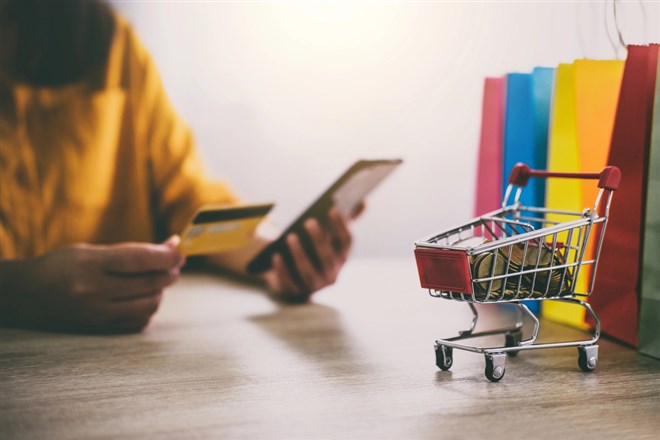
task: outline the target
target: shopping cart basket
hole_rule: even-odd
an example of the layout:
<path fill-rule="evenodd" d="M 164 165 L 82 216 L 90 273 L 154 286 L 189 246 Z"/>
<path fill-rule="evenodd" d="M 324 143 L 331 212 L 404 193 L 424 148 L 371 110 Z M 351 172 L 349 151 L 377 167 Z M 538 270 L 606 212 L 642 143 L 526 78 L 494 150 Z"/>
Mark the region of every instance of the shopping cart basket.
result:
<path fill-rule="evenodd" d="M 593 290 L 598 259 L 601 250 L 613 194 L 620 182 L 621 174 L 618 168 L 608 166 L 599 173 L 569 173 L 532 170 L 525 164 L 519 163 L 512 170 L 501 208 L 455 228 L 423 238 L 415 243 L 415 254 L 421 285 L 434 297 L 467 302 L 473 313 L 472 326 L 455 337 L 437 340 L 435 344 L 436 364 L 442 370 L 448 370 L 452 365 L 453 348 L 484 354 L 486 363 L 485 376 L 496 383 L 504 377 L 506 356 L 525 350 L 576 346 L 578 350 L 578 366 L 586 372 L 595 369 L 598 362 L 598 341 L 600 334 L 600 320 L 586 300 Z M 520 201 L 522 193 L 530 178 L 553 178 L 598 179 L 599 191 L 593 207 L 577 212 L 525 206 Z M 593 337 L 585 340 L 535 344 L 539 331 L 539 321 L 523 301 L 537 301 L 554 300 L 583 306 L 595 322 Z M 475 332 L 478 319 L 475 303 L 493 304 L 510 303 L 516 305 L 517 319 L 515 324 L 506 328 Z M 459 341 L 499 334 L 504 334 L 504 346 L 485 348 L 467 344 Z M 523 315 L 527 315 L 535 323 L 531 336 L 523 341 Z M 587 252 L 588 246 L 594 252 Z"/>

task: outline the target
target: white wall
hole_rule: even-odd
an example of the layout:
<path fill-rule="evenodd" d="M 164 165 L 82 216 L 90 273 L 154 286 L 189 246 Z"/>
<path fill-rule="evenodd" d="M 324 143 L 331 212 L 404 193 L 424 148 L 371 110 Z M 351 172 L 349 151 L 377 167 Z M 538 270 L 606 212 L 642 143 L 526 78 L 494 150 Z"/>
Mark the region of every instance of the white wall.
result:
<path fill-rule="evenodd" d="M 293 2 L 271 3 L 223 2 L 114 2 L 116 8 L 131 21 L 157 62 L 169 94 L 182 116 L 192 125 L 210 171 L 229 180 L 246 199 L 254 202 L 274 200 L 280 203 L 273 216 L 283 226 L 322 191 L 340 172 L 357 158 L 403 157 L 406 164 L 370 198 L 368 211 L 355 226 L 357 255 L 410 255 L 414 239 L 471 218 L 483 78 L 512 71 L 529 71 L 535 66 L 552 66 L 579 58 L 613 58 L 615 54 L 607 35 L 616 41 L 611 2 L 449 2 L 329 3 Z M 660 41 L 660 4 L 617 2 L 618 23 L 626 42 Z"/>

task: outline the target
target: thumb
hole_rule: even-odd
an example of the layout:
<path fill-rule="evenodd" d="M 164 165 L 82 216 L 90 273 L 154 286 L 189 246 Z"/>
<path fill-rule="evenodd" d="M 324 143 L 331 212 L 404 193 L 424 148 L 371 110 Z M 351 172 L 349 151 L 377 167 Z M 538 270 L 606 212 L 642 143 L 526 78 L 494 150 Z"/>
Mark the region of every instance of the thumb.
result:
<path fill-rule="evenodd" d="M 173 250 L 177 250 L 180 254 L 181 258 L 177 267 L 180 268 L 184 266 L 186 262 L 186 256 L 182 253 L 179 247 L 181 243 L 181 238 L 178 234 L 174 234 L 162 243 L 164 245 Z"/>
<path fill-rule="evenodd" d="M 169 248 L 178 252 L 181 258 L 179 261 L 178 267 L 181 268 L 186 265 L 186 257 L 179 248 L 181 244 L 181 236 L 178 234 L 174 234 L 169 238 L 162 243 Z"/>
<path fill-rule="evenodd" d="M 170 247 L 171 249 L 175 249 L 179 246 L 181 242 L 181 237 L 177 234 L 173 234 L 175 235 L 170 236 L 167 240 L 163 242 L 164 245 Z"/>
<path fill-rule="evenodd" d="M 354 220 L 360 217 L 365 210 L 366 208 L 366 202 L 364 201 L 360 201 L 355 207 L 351 213 L 350 220 Z"/>

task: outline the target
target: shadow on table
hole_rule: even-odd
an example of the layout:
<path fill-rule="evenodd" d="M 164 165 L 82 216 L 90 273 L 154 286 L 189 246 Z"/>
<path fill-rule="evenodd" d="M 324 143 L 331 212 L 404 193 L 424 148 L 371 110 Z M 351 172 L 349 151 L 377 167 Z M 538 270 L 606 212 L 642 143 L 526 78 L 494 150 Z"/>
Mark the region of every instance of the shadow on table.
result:
<path fill-rule="evenodd" d="M 348 376 L 366 374 L 367 368 L 360 363 L 361 359 L 357 350 L 352 342 L 352 337 L 343 329 L 340 314 L 330 306 L 311 303 L 302 305 L 282 305 L 274 313 L 253 316 L 248 319 L 291 348 L 319 366 L 325 371 L 333 375 Z"/>

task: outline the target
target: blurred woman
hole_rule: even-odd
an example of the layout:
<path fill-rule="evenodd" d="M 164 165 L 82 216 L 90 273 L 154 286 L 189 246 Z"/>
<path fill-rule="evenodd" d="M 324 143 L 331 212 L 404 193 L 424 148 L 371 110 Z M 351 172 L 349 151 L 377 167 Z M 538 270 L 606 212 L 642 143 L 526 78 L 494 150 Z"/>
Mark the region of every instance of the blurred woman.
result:
<path fill-rule="evenodd" d="M 178 234 L 197 208 L 206 203 L 235 204 L 239 201 L 226 184 L 206 178 L 190 129 L 175 112 L 167 98 L 154 63 L 129 25 L 105 4 L 97 1 L 0 0 L 0 269 L 0 317 L 4 323 L 23 326 L 84 330 L 131 331 L 144 328 L 160 303 L 163 289 L 175 282 L 186 259 L 177 251 Z M 349 252 L 351 239 L 346 219 L 331 210 L 327 229 L 314 220 L 305 224 L 321 264 L 312 264 L 295 234 L 287 238 L 295 267 L 286 267 L 280 255 L 274 255 L 272 269 L 261 277 L 270 293 L 281 300 L 305 301 L 311 293 L 333 283 Z M 266 243 L 256 239 L 246 250 L 208 257 L 213 266 L 244 275 L 245 264 Z"/>

